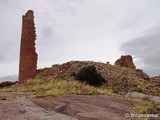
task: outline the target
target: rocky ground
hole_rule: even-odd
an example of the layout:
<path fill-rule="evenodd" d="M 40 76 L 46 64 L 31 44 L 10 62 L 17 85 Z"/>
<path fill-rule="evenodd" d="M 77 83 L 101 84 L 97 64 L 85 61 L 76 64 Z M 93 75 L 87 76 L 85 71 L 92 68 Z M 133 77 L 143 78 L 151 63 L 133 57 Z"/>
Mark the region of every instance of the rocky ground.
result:
<path fill-rule="evenodd" d="M 44 98 L 32 98 L 34 97 L 34 93 L 26 93 L 18 92 L 20 93 L 10 92 L 6 93 L 0 92 L 0 96 L 4 96 L 8 99 L 6 100 L 0 100 L 0 120 L 129 120 L 129 118 L 125 117 L 126 112 L 127 113 L 133 113 L 132 109 L 133 105 L 134 102 L 128 101 L 130 100 L 114 97 L 112 97 L 100 95 L 91 95 L 93 96 L 85 95 L 69 95 L 56 97 Z"/>
<path fill-rule="evenodd" d="M 64 114 L 59 113 L 54 111 L 49 111 L 43 108 L 42 108 L 31 101 L 32 97 L 34 97 L 34 93 L 23 93 L 21 92 L 17 93 L 11 92 L 7 92 L 9 93 L 0 93 L 1 96 L 4 95 L 6 96 L 7 100 L 0 100 L 0 120 L 77 120 L 77 119 Z"/>

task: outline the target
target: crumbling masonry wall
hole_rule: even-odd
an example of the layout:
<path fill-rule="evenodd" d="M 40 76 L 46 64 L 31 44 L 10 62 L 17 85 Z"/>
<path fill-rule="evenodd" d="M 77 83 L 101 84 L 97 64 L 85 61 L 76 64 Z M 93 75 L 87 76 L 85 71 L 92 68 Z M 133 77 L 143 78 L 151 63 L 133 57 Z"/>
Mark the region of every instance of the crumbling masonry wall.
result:
<path fill-rule="evenodd" d="M 114 65 L 117 65 L 122 67 L 126 67 L 132 69 L 136 69 L 136 67 L 133 62 L 132 56 L 128 55 L 124 55 L 126 56 L 121 56 L 121 58 L 116 61 Z"/>
<path fill-rule="evenodd" d="M 37 66 L 37 56 L 38 56 L 36 52 L 35 43 L 36 37 L 36 33 L 34 25 L 34 14 L 32 10 L 28 10 L 28 12 L 24 15 L 22 17 L 22 29 L 21 40 L 20 51 L 20 55 L 19 72 L 19 84 L 20 84 L 24 83 L 27 79 L 34 78 L 36 74 Z"/>

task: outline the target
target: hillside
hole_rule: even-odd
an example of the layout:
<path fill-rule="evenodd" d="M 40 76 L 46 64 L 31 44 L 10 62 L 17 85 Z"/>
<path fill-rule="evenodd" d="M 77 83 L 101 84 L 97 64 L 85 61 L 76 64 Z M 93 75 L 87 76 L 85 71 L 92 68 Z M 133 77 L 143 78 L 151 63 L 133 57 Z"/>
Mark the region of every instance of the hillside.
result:
<path fill-rule="evenodd" d="M 140 92 L 147 94 L 156 95 L 160 96 L 159 80 L 157 84 L 157 82 L 151 81 L 151 80 L 148 75 L 143 72 L 142 70 L 136 69 L 131 69 L 123 67 L 120 67 L 115 65 L 107 64 L 99 62 L 87 61 L 73 61 L 58 65 L 53 65 L 52 67 L 48 68 L 41 69 L 37 70 L 37 73 L 36 78 L 44 79 L 51 78 L 65 80 L 75 80 L 75 79 L 74 75 L 78 73 L 83 67 L 90 66 L 95 66 L 97 70 L 107 82 L 101 87 L 104 88 L 111 89 L 113 92 L 121 94 L 126 94 L 127 92 L 131 92 L 135 91 Z"/>
<path fill-rule="evenodd" d="M 58 65 L 53 65 L 52 67 L 43 69 L 37 70 L 37 76 L 33 79 L 29 79 L 26 83 L 18 85 L 18 84 L 8 87 L 0 88 L 0 103 L 1 107 L 0 114 L 1 114 L 0 119 L 15 119 L 19 120 L 24 119 L 33 119 L 31 118 L 40 119 L 58 119 L 63 120 L 64 118 L 70 120 L 70 119 L 81 120 L 94 120 L 105 119 L 109 120 L 118 119 L 128 120 L 132 113 L 143 114 L 159 114 L 160 106 L 159 102 L 160 98 L 160 93 L 159 84 L 160 82 L 158 77 L 151 78 L 141 70 L 135 69 L 131 69 L 103 63 L 90 61 L 73 61 Z M 104 82 L 102 86 L 97 87 L 85 84 L 80 82 L 75 79 L 75 75 L 86 66 L 95 66 L 98 73 L 102 75 L 106 82 Z M 4 112 L 9 110 L 11 113 Z M 158 95 L 156 96 L 150 96 L 152 95 Z"/>

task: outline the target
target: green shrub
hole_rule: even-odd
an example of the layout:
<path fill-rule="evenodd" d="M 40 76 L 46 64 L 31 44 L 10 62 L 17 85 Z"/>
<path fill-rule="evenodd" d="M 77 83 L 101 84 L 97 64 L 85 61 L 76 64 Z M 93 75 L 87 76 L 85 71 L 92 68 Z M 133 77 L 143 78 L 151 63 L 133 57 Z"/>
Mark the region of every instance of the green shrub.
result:
<path fill-rule="evenodd" d="M 101 86 L 104 82 L 105 84 L 105 81 L 101 75 L 102 74 L 99 74 L 94 66 L 89 66 L 82 68 L 75 76 L 76 79 L 87 84 L 94 86 Z"/>
<path fill-rule="evenodd" d="M 6 87 L 9 86 L 13 85 L 17 82 L 7 81 L 2 82 L 0 84 L 0 88 Z"/>

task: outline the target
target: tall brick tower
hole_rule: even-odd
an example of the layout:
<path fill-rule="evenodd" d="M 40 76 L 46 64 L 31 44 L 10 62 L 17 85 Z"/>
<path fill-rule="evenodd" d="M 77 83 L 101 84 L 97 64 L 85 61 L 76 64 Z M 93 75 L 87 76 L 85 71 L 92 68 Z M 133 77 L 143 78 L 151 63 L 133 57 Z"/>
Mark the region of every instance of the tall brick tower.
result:
<path fill-rule="evenodd" d="M 20 84 L 24 83 L 27 79 L 34 78 L 36 74 L 37 66 L 37 58 L 38 56 L 36 52 L 35 43 L 36 37 L 36 33 L 34 25 L 34 14 L 32 10 L 28 10 L 28 12 L 24 15 L 22 17 L 22 32 L 21 37 L 20 54 L 19 71 L 19 84 Z"/>

